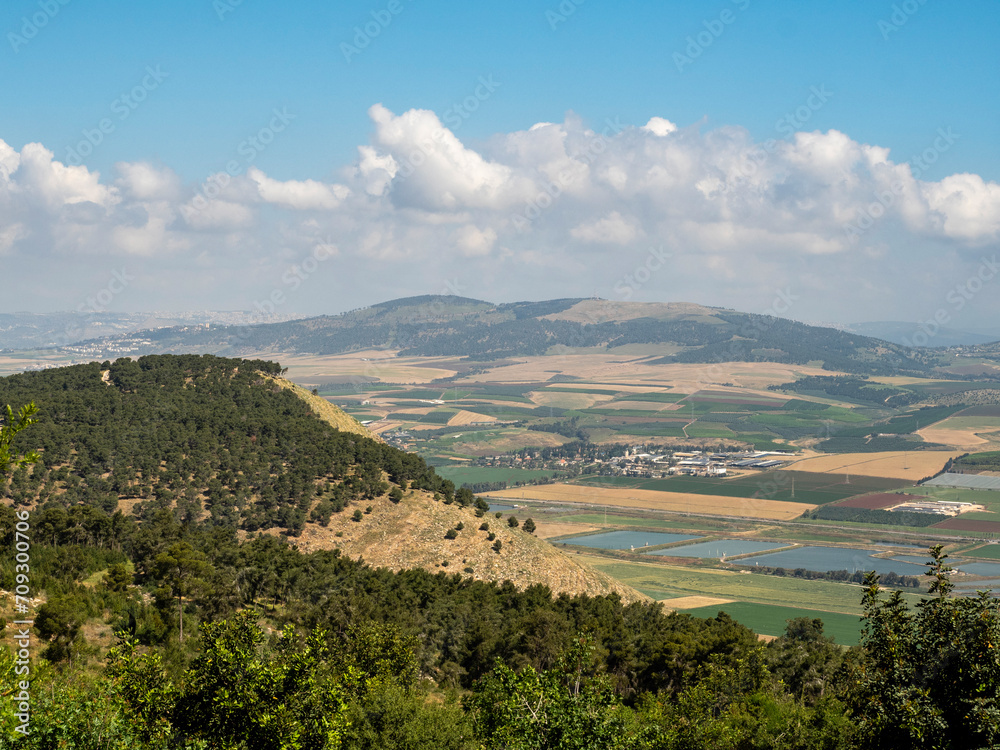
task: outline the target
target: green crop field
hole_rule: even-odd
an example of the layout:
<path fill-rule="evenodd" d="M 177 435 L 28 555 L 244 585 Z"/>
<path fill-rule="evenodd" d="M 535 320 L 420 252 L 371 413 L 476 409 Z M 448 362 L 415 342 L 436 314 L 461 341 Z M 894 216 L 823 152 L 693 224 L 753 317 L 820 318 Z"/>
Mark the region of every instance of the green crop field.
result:
<path fill-rule="evenodd" d="M 717 423 L 704 424 L 697 422 L 686 428 L 686 432 L 689 437 L 696 438 L 730 438 L 735 439 L 736 435 L 733 431 L 721 424 Z"/>
<path fill-rule="evenodd" d="M 581 554 L 581 561 L 631 586 L 657 600 L 696 595 L 731 599 L 740 601 L 857 615 L 861 613 L 862 586 L 858 584 L 765 575 L 644 563 L 624 562 L 602 556 Z M 918 594 L 903 593 L 903 599 L 912 605 L 921 600 Z"/>
<path fill-rule="evenodd" d="M 742 441 L 751 443 L 754 449 L 760 451 L 783 451 L 788 450 L 788 445 L 780 443 L 774 441 L 775 436 L 770 434 L 750 433 L 740 433 L 738 439 Z"/>
<path fill-rule="evenodd" d="M 875 477 L 853 476 L 849 484 L 845 483 L 844 476 L 794 471 L 766 471 L 729 479 L 722 479 L 695 477 L 671 477 L 663 479 L 649 479 L 622 477 L 582 477 L 574 481 L 582 484 L 687 493 L 747 498 L 758 497 L 768 499 L 821 505 L 856 495 L 898 488 L 902 481 Z"/>
<path fill-rule="evenodd" d="M 612 427 L 616 432 L 626 435 L 631 435 L 639 437 L 672 437 L 681 438 L 685 436 L 682 424 L 672 423 L 665 423 L 661 425 L 642 424 L 638 425 L 604 425 L 607 427 Z"/>
<path fill-rule="evenodd" d="M 707 618 L 715 617 L 720 611 L 727 613 L 735 620 L 759 634 L 778 636 L 783 634 L 788 620 L 799 617 L 818 618 L 822 619 L 824 626 L 824 634 L 833 638 L 840 645 L 856 645 L 860 639 L 862 622 L 858 615 L 737 601 L 724 604 L 679 611 L 698 617 Z"/>
<path fill-rule="evenodd" d="M 1000 544 L 990 544 L 971 551 L 967 551 L 961 554 L 970 557 L 996 560 L 1000 560 Z"/>
<path fill-rule="evenodd" d="M 687 394 L 672 392 L 668 393 L 656 392 L 645 392 L 641 393 L 620 393 L 618 397 L 614 401 L 633 401 L 663 403 L 675 403 L 687 397 Z"/>
<path fill-rule="evenodd" d="M 960 415 L 946 419 L 935 426 L 941 429 L 950 429 L 965 430 L 969 429 L 982 431 L 991 430 L 1000 430 L 1000 417 L 978 416 L 964 416 Z"/>
<path fill-rule="evenodd" d="M 452 465 L 435 468 L 436 473 L 454 482 L 457 487 L 466 484 L 505 482 L 512 485 L 517 482 L 527 482 L 531 480 L 556 476 L 559 472 L 551 470 L 533 470 L 503 467 L 483 467 Z"/>
<path fill-rule="evenodd" d="M 446 424 L 456 413 L 455 411 L 441 410 L 437 410 L 423 415 L 417 414 L 397 413 L 393 413 L 388 416 L 388 419 L 399 421 L 418 423 L 441 424 Z"/>

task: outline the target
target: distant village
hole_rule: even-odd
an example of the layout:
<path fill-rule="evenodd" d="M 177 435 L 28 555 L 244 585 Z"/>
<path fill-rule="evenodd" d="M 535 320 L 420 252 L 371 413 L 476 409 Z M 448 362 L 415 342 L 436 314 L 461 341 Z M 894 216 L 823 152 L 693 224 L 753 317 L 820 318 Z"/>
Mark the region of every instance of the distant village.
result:
<path fill-rule="evenodd" d="M 795 457 L 792 453 L 764 451 L 729 452 L 671 451 L 660 453 L 642 452 L 642 445 L 626 449 L 624 455 L 605 458 L 581 458 L 563 457 L 545 462 L 540 453 L 484 457 L 477 460 L 476 465 L 482 466 L 535 468 L 538 462 L 545 464 L 536 468 L 566 469 L 572 466 L 598 466 L 596 473 L 609 476 L 625 476 L 649 478 L 659 478 L 678 475 L 709 477 L 725 477 L 731 469 L 745 470 L 774 468 Z"/>
<path fill-rule="evenodd" d="M 646 451 L 644 445 L 625 447 L 624 455 L 596 456 L 551 456 L 551 449 L 523 450 L 506 454 L 481 457 L 469 462 L 469 466 L 558 470 L 574 475 L 582 473 L 584 467 L 591 473 L 607 476 L 625 476 L 657 479 L 672 476 L 725 477 L 731 475 L 731 471 L 764 470 L 777 467 L 796 457 L 794 453 L 769 451 L 711 452 L 693 450 L 652 453 Z M 408 450 L 413 450 L 415 436 L 405 430 L 396 430 L 380 434 L 391 445 Z"/>

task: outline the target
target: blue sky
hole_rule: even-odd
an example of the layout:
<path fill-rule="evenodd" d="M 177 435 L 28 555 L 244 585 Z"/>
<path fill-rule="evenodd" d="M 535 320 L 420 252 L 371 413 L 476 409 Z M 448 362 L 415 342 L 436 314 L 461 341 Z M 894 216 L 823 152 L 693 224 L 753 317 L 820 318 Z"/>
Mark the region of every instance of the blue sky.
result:
<path fill-rule="evenodd" d="M 330 313 L 396 296 L 443 291 L 451 278 L 465 294 L 497 300 L 600 294 L 606 298 L 695 301 L 761 311 L 781 288 L 802 290 L 791 317 L 828 320 L 925 319 L 996 251 L 998 238 L 1000 16 L 995 2 L 763 2 L 433 2 L 410 0 L 277 3 L 260 0 L 180 0 L 154 4 L 92 0 L 9 0 L 0 11 L 1 139 L 8 148 L 8 194 L 0 203 L 0 261 L 21 280 L 7 309 L 76 309 L 113 271 L 127 265 L 134 279 L 108 309 L 250 309 L 278 287 L 284 312 Z M 444 127 L 459 145 L 408 179 L 403 165 L 421 133 Z M 338 252 L 295 288 L 273 281 L 312 253 L 320 236 Z M 578 162 L 595 138 L 608 140 L 555 195 L 553 209 L 537 206 L 539 191 L 552 190 L 560 163 Z M 235 161 L 222 195 L 194 218 L 183 209 Z M 998 312 L 988 289 L 955 314 L 957 328 Z M 626 281 L 656 247 L 666 247 L 673 261 L 642 284 Z M 895 177 L 906 181 L 855 237 L 849 232 Z M 766 154 L 752 175 L 732 164 Z M 512 219 L 540 207 L 526 227 Z M 758 272 L 732 274 L 733 265 L 751 264 Z M 771 138 L 789 145 L 760 152 Z M 267 143 L 247 144 L 262 131 Z M 28 148 L 39 143 L 52 159 Z"/>

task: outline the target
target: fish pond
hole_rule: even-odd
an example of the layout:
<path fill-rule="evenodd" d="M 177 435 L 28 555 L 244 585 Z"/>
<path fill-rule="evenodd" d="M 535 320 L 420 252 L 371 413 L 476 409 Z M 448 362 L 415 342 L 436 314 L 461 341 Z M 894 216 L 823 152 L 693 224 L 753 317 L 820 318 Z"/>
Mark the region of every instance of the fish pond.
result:
<path fill-rule="evenodd" d="M 759 555 L 737 561 L 737 565 L 752 566 L 757 565 L 790 569 L 801 568 L 818 572 L 827 572 L 846 570 L 850 573 L 858 571 L 866 572 L 872 570 L 881 575 L 893 572 L 899 575 L 921 576 L 926 570 L 925 565 L 898 560 L 872 557 L 873 550 L 855 548 L 821 547 L 806 546 L 791 550 L 768 554 Z"/>
<path fill-rule="evenodd" d="M 721 539 L 650 552 L 649 554 L 677 557 L 708 558 L 717 558 L 748 554 L 782 548 L 788 543 L 774 542 L 763 542 L 740 539 Z"/>

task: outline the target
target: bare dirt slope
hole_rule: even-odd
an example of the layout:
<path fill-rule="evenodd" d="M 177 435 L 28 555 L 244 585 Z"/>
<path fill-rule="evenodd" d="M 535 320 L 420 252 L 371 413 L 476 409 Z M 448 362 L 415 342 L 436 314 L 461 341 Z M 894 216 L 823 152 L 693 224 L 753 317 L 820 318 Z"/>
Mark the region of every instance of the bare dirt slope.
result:
<path fill-rule="evenodd" d="M 507 517 L 498 520 L 493 512 L 477 518 L 473 509 L 436 501 L 426 493 L 410 490 L 398 505 L 383 497 L 371 502 L 372 511 L 357 522 L 352 520 L 354 506 L 333 515 L 327 528 L 310 522 L 301 536 L 293 541 L 303 550 L 336 549 L 354 559 L 361 558 L 371 566 L 395 569 L 422 568 L 434 572 L 456 573 L 487 581 L 512 581 L 520 590 L 536 584 L 548 586 L 555 593 L 598 595 L 618 593 L 625 602 L 648 601 L 647 597 L 584 564 L 535 536 L 508 526 Z M 464 526 L 455 539 L 446 539 L 446 533 L 460 523 Z M 498 553 L 487 537 L 491 531 L 502 544 Z M 489 530 L 479 530 L 484 522 L 489 524 Z"/>
<path fill-rule="evenodd" d="M 350 432 L 377 440 L 382 441 L 380 437 L 368 430 L 359 422 L 325 399 L 283 378 L 272 378 L 276 384 L 285 389 L 291 390 L 309 405 L 312 411 L 340 431 Z"/>

